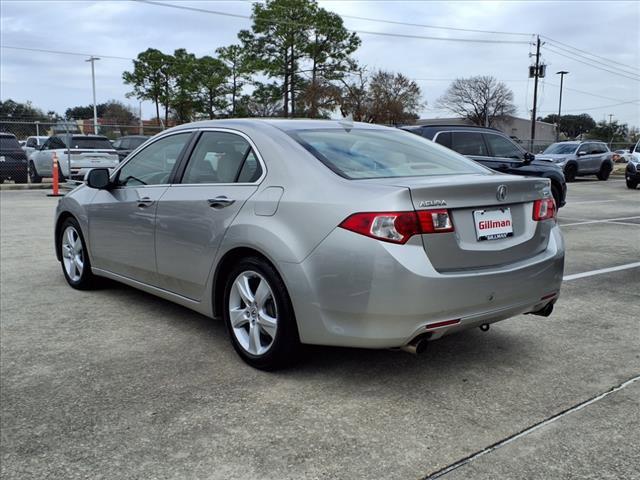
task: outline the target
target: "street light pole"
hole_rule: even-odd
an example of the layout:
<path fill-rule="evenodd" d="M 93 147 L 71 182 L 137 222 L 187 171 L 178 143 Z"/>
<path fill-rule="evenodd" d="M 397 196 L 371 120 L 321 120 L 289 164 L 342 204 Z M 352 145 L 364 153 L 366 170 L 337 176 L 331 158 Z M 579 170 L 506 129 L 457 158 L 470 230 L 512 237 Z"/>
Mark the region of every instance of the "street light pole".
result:
<path fill-rule="evenodd" d="M 98 133 L 97 111 L 96 100 L 95 74 L 94 62 L 101 59 L 97 57 L 92 56 L 85 61 L 91 63 L 92 84 L 93 98 L 93 116 L 94 134 Z"/>
<path fill-rule="evenodd" d="M 562 103 L 563 81 L 564 75 L 568 74 L 570 72 L 566 71 L 560 71 L 555 73 L 561 75 L 560 87 L 559 102 L 558 113 L 556 133 L 556 141 L 559 141 L 560 131 L 561 107 Z"/>

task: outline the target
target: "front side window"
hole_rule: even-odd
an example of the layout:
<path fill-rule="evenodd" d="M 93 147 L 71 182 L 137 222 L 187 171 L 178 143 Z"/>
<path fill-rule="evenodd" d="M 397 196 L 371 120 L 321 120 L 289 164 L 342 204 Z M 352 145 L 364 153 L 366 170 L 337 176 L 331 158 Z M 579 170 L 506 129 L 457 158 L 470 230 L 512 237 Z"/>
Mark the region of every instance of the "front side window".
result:
<path fill-rule="evenodd" d="M 183 176 L 182 183 L 187 184 L 252 182 L 257 180 L 262 175 L 262 169 L 248 141 L 242 137 L 233 133 L 205 131 L 200 138 L 191 156 Z"/>
<path fill-rule="evenodd" d="M 185 132 L 164 137 L 149 145 L 133 157 L 119 170 L 118 174 L 117 183 L 122 186 L 160 185 L 168 182 L 177 160 L 188 141 L 192 132 Z"/>
<path fill-rule="evenodd" d="M 27 141 L 26 146 L 29 147 L 33 148 L 37 146 L 36 141 L 37 140 L 33 138 L 29 138 Z"/>
<path fill-rule="evenodd" d="M 519 148 L 515 146 L 512 142 L 501 136 L 493 134 L 486 134 L 485 138 L 494 157 L 499 157 L 521 159 L 523 155 Z"/>
<path fill-rule="evenodd" d="M 349 130 L 337 129 L 292 130 L 287 133 L 323 163 L 339 175 L 349 179 L 370 178 L 383 178 L 473 173 L 485 173 L 485 169 L 447 149 L 421 137 L 401 130 L 364 128 L 354 128 Z"/>
<path fill-rule="evenodd" d="M 489 155 L 481 133 L 477 132 L 453 132 L 452 149 L 463 155 L 478 156 L 487 156 Z"/>

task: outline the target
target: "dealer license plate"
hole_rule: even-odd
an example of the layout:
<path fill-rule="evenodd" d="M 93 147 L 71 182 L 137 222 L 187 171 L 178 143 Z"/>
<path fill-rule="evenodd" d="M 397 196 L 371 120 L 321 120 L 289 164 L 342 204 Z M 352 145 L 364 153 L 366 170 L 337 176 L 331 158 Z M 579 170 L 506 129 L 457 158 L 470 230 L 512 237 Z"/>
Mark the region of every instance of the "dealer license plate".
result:
<path fill-rule="evenodd" d="M 502 239 L 513 236 L 513 225 L 511 213 L 509 208 L 502 208 L 491 210 L 477 210 L 473 212 L 476 235 L 478 241 Z"/>

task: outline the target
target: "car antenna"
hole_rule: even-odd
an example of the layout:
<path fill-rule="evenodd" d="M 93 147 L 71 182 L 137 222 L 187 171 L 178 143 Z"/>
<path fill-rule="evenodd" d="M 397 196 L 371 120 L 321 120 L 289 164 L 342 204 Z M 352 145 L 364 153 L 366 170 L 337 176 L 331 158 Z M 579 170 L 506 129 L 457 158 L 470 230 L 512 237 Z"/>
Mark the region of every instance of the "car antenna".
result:
<path fill-rule="evenodd" d="M 342 120 L 338 121 L 338 124 L 344 128 L 347 133 L 351 132 L 350 131 L 354 126 L 353 118 L 352 114 L 347 115 L 349 116 L 343 118 Z"/>

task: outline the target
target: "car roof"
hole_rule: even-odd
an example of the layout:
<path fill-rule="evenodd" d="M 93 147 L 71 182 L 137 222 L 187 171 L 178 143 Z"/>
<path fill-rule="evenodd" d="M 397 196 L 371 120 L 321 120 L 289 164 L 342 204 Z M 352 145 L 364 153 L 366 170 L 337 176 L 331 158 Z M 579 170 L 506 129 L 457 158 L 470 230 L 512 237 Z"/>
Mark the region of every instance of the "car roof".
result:
<path fill-rule="evenodd" d="M 141 138 L 145 139 L 150 137 L 146 135 L 126 135 L 124 136 L 118 137 L 118 139 L 129 138 Z"/>
<path fill-rule="evenodd" d="M 446 124 L 422 124 L 418 125 L 399 127 L 407 130 L 412 130 L 420 128 L 428 128 L 434 130 L 440 131 L 444 130 L 477 131 L 486 131 L 491 133 L 495 133 L 504 134 L 503 132 L 495 128 L 472 125 Z"/>
<path fill-rule="evenodd" d="M 0 132 L 0 136 L 7 137 L 11 137 L 15 138 L 17 137 L 13 134 L 6 132 Z"/>
<path fill-rule="evenodd" d="M 325 120 L 303 119 L 276 119 L 270 118 L 266 119 L 246 118 L 232 119 L 207 120 L 189 123 L 174 127 L 168 130 L 176 131 L 193 128 L 238 128 L 247 127 L 254 128 L 258 130 L 268 130 L 272 128 L 276 128 L 283 131 L 298 130 L 321 129 L 344 129 L 346 125 L 351 125 L 355 128 L 378 129 L 382 130 L 390 128 L 384 126 L 361 122 L 352 122 L 348 120 Z"/>

